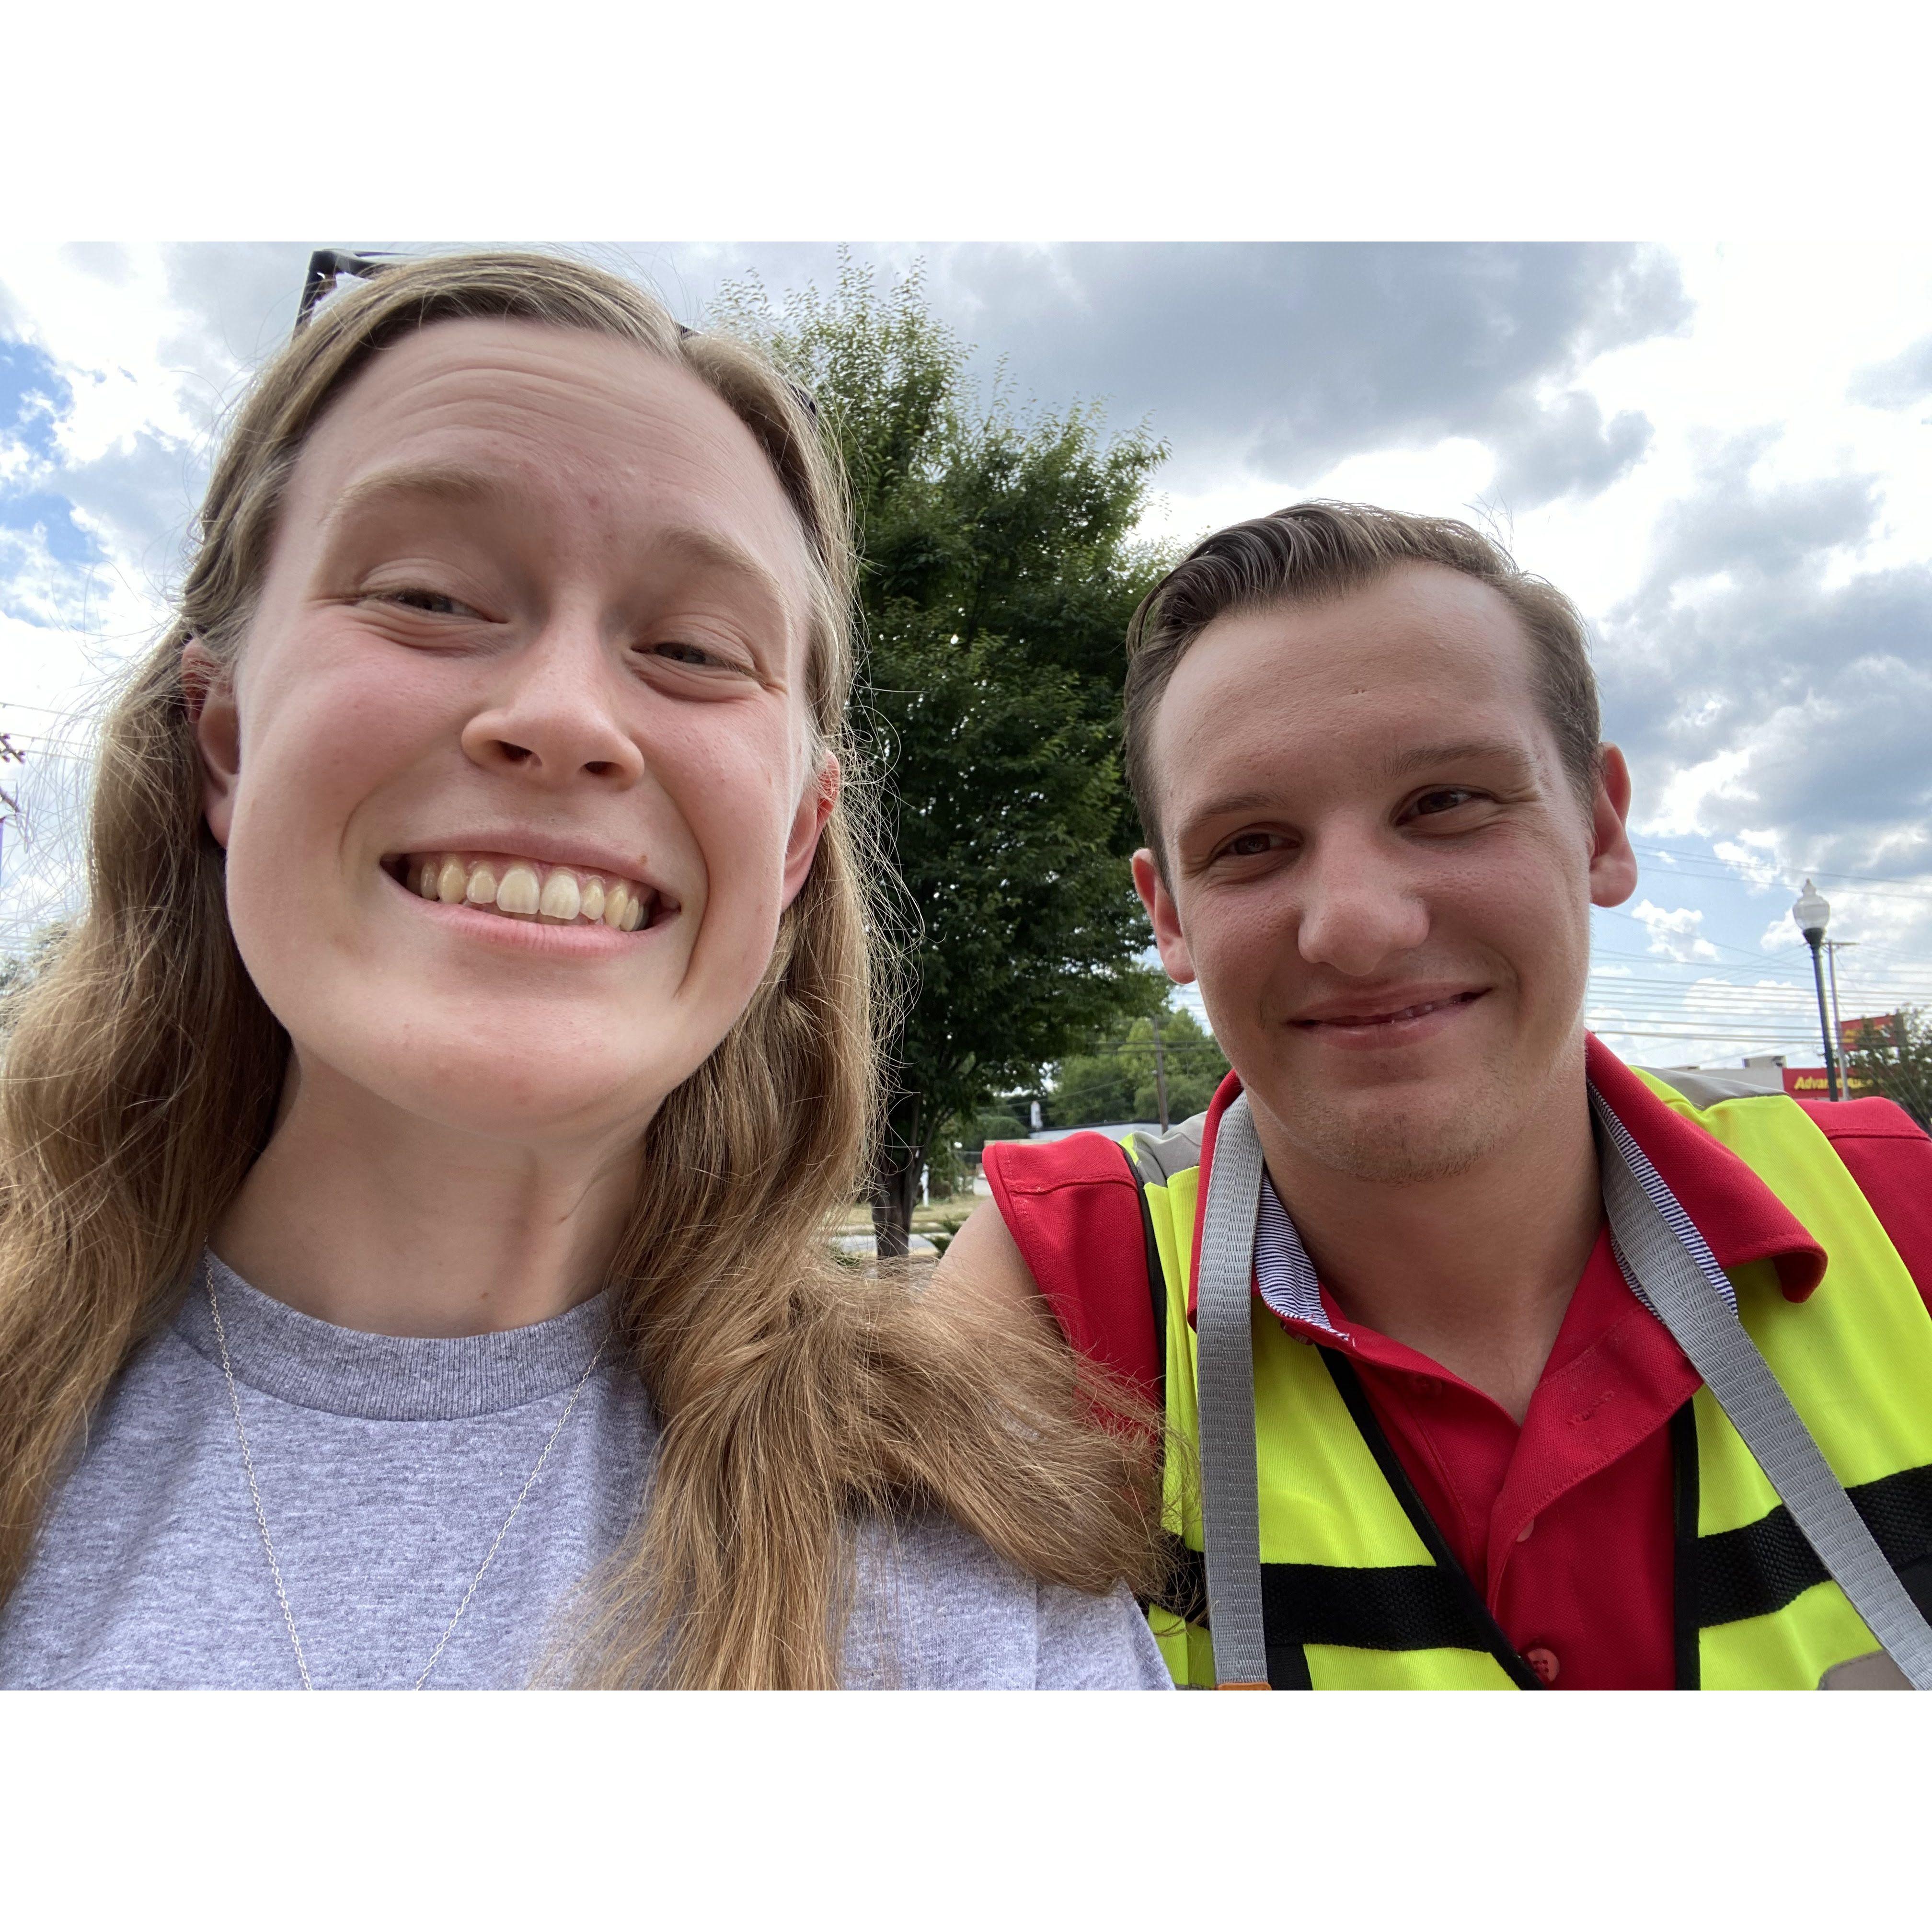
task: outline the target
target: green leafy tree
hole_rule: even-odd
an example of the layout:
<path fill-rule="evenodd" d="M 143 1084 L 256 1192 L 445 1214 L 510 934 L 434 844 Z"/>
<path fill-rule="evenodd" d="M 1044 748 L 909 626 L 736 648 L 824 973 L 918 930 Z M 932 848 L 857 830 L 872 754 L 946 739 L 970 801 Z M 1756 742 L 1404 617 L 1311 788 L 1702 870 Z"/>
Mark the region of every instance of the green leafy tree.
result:
<path fill-rule="evenodd" d="M 1096 1125 L 1130 1120 L 1158 1120 L 1161 1111 L 1161 1076 L 1165 1073 L 1167 1119 L 1172 1124 L 1205 1109 L 1228 1065 L 1218 1045 L 1188 1008 L 1168 1004 L 1158 1013 L 1138 1018 L 1117 1038 L 1095 1042 L 1062 1062 L 1045 1110 L 1054 1126 Z"/>
<path fill-rule="evenodd" d="M 1042 1111 L 1048 1125 L 1058 1128 L 1105 1124 L 1135 1119 L 1133 1070 L 1126 1064 L 1124 1040 L 1095 1042 L 1087 1051 L 1071 1055 L 1060 1063 Z"/>
<path fill-rule="evenodd" d="M 1108 436 L 1096 406 L 1021 405 L 1001 374 L 982 396 L 968 375 L 969 346 L 928 310 L 920 271 L 881 291 L 871 272 L 847 259 L 830 295 L 807 286 L 774 310 L 755 281 L 727 289 L 713 313 L 718 324 L 757 340 L 808 390 L 842 449 L 853 485 L 861 553 L 860 602 L 866 650 L 856 714 L 884 786 L 888 840 L 907 897 L 911 998 L 890 1053 L 892 1078 L 872 1186 L 880 1254 L 903 1253 L 921 1166 L 952 1121 L 1150 1004 L 1146 926 L 1124 863 L 1138 838 L 1119 764 L 1118 723 L 1127 616 L 1168 559 L 1132 536 L 1163 448 L 1142 430 Z"/>
<path fill-rule="evenodd" d="M 970 1136 L 963 1143 L 967 1150 L 976 1153 L 990 1140 L 1026 1138 L 1028 1130 L 1016 1115 L 1000 1110 L 980 1111 L 970 1124 Z"/>
<path fill-rule="evenodd" d="M 1932 1132 L 1932 1020 L 1924 1007 L 1900 1008 L 1888 1034 L 1868 1029 L 1845 1055 L 1846 1071 L 1856 1079 L 1870 1082 L 1869 1088 L 1854 1088 L 1857 1094 L 1874 1093 L 1895 1102 L 1924 1127 Z"/>

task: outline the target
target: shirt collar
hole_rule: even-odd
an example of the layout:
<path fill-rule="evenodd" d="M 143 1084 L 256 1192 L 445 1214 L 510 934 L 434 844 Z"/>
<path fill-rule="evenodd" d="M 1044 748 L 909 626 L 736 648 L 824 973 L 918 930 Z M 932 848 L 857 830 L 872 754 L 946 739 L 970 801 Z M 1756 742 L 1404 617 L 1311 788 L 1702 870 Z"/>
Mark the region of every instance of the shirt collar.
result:
<path fill-rule="evenodd" d="M 1802 1301 L 1817 1286 L 1826 1269 L 1826 1253 L 1791 1211 L 1740 1157 L 1663 1100 L 1600 1041 L 1591 1036 L 1587 1041 L 1587 1074 L 1602 1096 L 1655 1168 L 1708 1244 L 1719 1265 L 1728 1272 L 1759 1261 L 1772 1261 L 1787 1298 Z"/>
<path fill-rule="evenodd" d="M 1791 1212 L 1740 1157 L 1668 1105 L 1594 1036 L 1586 1037 L 1586 1074 L 1704 1237 L 1719 1266 L 1727 1271 L 1764 1259 L 1773 1262 L 1786 1298 L 1801 1301 L 1815 1288 L 1825 1273 L 1826 1254 Z M 1283 1318 L 1338 1334 L 1322 1307 L 1318 1283 L 1270 1178 L 1264 1173 L 1256 1241 L 1256 1292 Z M 1231 1072 L 1216 1090 L 1203 1126 L 1200 1190 L 1204 1201 L 1220 1118 L 1242 1089 L 1238 1076 Z M 1190 1316 L 1194 1314 L 1204 1214 L 1196 1214 L 1190 1274 Z"/>

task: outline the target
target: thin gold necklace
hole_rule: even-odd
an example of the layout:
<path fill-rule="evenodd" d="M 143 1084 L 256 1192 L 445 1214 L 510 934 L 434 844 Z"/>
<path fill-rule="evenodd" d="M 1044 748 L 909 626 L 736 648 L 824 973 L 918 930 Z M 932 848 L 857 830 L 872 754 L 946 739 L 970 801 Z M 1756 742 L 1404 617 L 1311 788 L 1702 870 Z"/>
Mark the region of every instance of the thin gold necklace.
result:
<path fill-rule="evenodd" d="M 266 1520 L 252 1460 L 218 1298 L 211 1273 L 205 1280 L 237 1436 L 262 1544 L 270 1568 L 276 1594 L 304 1690 L 315 1689 L 292 1616 Z M 561 1434 L 604 1352 L 607 1336 L 598 1346 L 453 1616 L 412 1688 L 418 1691 L 424 1687 Z"/>

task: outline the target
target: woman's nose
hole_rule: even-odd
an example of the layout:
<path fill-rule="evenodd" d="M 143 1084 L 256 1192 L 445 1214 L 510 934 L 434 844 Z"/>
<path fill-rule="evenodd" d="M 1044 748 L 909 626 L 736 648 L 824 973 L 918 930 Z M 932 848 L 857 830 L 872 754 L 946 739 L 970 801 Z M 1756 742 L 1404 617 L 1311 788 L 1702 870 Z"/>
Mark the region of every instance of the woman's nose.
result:
<path fill-rule="evenodd" d="M 622 788 L 634 782 L 644 769 L 642 752 L 621 715 L 609 646 L 592 622 L 560 620 L 506 664 L 502 682 L 463 730 L 463 747 L 473 760 L 490 769 L 518 770 L 527 777 L 556 784 L 581 776 Z"/>
<path fill-rule="evenodd" d="M 1298 946 L 1303 959 L 1352 977 L 1372 976 L 1422 944 L 1429 930 L 1426 907 L 1408 868 L 1366 838 L 1328 840 L 1305 862 Z"/>

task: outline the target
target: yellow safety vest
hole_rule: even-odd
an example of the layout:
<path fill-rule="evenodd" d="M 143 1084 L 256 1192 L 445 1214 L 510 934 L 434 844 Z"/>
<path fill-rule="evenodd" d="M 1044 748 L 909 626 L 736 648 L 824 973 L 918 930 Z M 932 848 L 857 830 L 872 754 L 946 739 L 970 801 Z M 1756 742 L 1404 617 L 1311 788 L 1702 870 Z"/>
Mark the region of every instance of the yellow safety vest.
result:
<path fill-rule="evenodd" d="M 1430 1520 L 1376 1421 L 1346 1357 L 1292 1335 L 1257 1297 L 1252 1313 L 1264 1612 L 1270 1679 L 1278 1688 L 1536 1688 L 1539 1680 L 1508 1641 Z M 1702 1107 L 1651 1074 L 1637 1073 L 1661 1100 L 1741 1157 L 1802 1223 L 1829 1257 L 1829 1288 L 1798 1304 L 1786 1299 L 1768 1260 L 1729 1270 L 1744 1326 L 1890 1561 L 1923 1608 L 1932 1605 L 1932 1319 L 1902 1259 L 1832 1145 L 1800 1107 L 1784 1095 L 1736 1096 Z M 1706 1389 L 1672 1422 L 1679 1510 L 1676 1588 L 1680 1688 L 1809 1688 L 1879 1650 L 1876 1640 L 1819 1562 L 1743 1442 Z M 1205 1193 L 1196 1129 L 1128 1146 L 1140 1186 L 1152 1273 L 1160 1274 L 1166 1414 L 1174 1437 L 1192 1450 L 1198 1443 L 1196 1337 L 1188 1311 L 1196 1219 Z M 1203 1548 L 1198 1500 L 1185 1478 L 1189 1458 L 1169 1460 L 1167 1517 L 1182 1551 L 1183 1589 L 1170 1606 L 1150 1608 L 1149 1619 L 1177 1683 L 1190 1688 L 1216 1682 L 1203 1590 L 1184 1581 Z"/>

